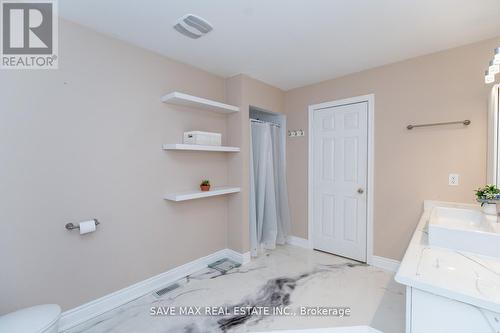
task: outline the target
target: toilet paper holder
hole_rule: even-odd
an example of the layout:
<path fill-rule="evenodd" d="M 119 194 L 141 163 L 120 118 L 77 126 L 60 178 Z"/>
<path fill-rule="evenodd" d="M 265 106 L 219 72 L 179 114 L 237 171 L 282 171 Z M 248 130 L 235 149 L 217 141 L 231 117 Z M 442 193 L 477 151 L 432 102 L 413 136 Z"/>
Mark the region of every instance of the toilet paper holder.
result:
<path fill-rule="evenodd" d="M 65 226 L 66 229 L 69 230 L 80 229 L 80 226 L 79 225 L 75 225 L 72 223 L 67 223 Z M 95 224 L 96 226 L 100 224 L 100 222 L 96 219 L 94 217 Z"/>

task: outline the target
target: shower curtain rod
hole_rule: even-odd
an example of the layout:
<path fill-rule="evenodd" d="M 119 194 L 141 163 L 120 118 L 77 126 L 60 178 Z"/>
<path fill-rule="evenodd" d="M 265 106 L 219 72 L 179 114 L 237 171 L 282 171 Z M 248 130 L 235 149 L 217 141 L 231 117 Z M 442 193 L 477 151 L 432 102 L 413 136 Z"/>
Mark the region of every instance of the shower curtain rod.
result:
<path fill-rule="evenodd" d="M 250 118 L 251 123 L 252 122 L 263 123 L 267 123 L 269 124 L 280 128 L 281 127 L 280 124 L 279 124 L 272 122 L 268 121 L 264 121 L 259 119 Z"/>

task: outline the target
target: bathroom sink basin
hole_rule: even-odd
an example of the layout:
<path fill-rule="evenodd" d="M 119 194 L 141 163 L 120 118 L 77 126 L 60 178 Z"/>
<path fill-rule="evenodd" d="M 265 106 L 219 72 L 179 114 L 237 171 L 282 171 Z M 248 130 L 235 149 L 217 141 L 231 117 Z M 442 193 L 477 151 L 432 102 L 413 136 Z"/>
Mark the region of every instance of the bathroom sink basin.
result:
<path fill-rule="evenodd" d="M 500 258 L 500 223 L 497 223 L 497 217 L 486 215 L 479 210 L 458 208 L 440 207 L 434 207 L 431 213 L 428 225 L 429 237 L 429 244 L 433 246 L 445 247 L 453 250 L 464 251 L 497 258 Z"/>

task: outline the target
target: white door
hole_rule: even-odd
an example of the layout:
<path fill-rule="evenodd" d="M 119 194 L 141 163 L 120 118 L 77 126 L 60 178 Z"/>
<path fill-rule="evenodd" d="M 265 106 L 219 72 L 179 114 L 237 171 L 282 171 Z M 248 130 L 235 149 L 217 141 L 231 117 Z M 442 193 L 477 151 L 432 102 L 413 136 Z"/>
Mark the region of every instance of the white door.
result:
<path fill-rule="evenodd" d="M 368 102 L 362 102 L 314 110 L 313 115 L 313 222 L 313 247 L 317 249 L 361 261 L 366 262 L 367 234 L 367 197 L 368 141 Z"/>

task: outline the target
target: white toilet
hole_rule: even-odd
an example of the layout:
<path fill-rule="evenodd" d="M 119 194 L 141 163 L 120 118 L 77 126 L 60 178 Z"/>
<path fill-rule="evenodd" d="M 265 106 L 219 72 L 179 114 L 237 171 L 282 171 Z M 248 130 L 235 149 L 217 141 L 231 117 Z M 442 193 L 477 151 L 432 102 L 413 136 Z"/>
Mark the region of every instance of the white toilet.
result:
<path fill-rule="evenodd" d="M 53 304 L 49 304 L 45 305 L 40 305 L 16 311 L 0 317 L 0 333 L 58 333 L 58 324 L 61 313 L 61 309 L 59 305 Z"/>

